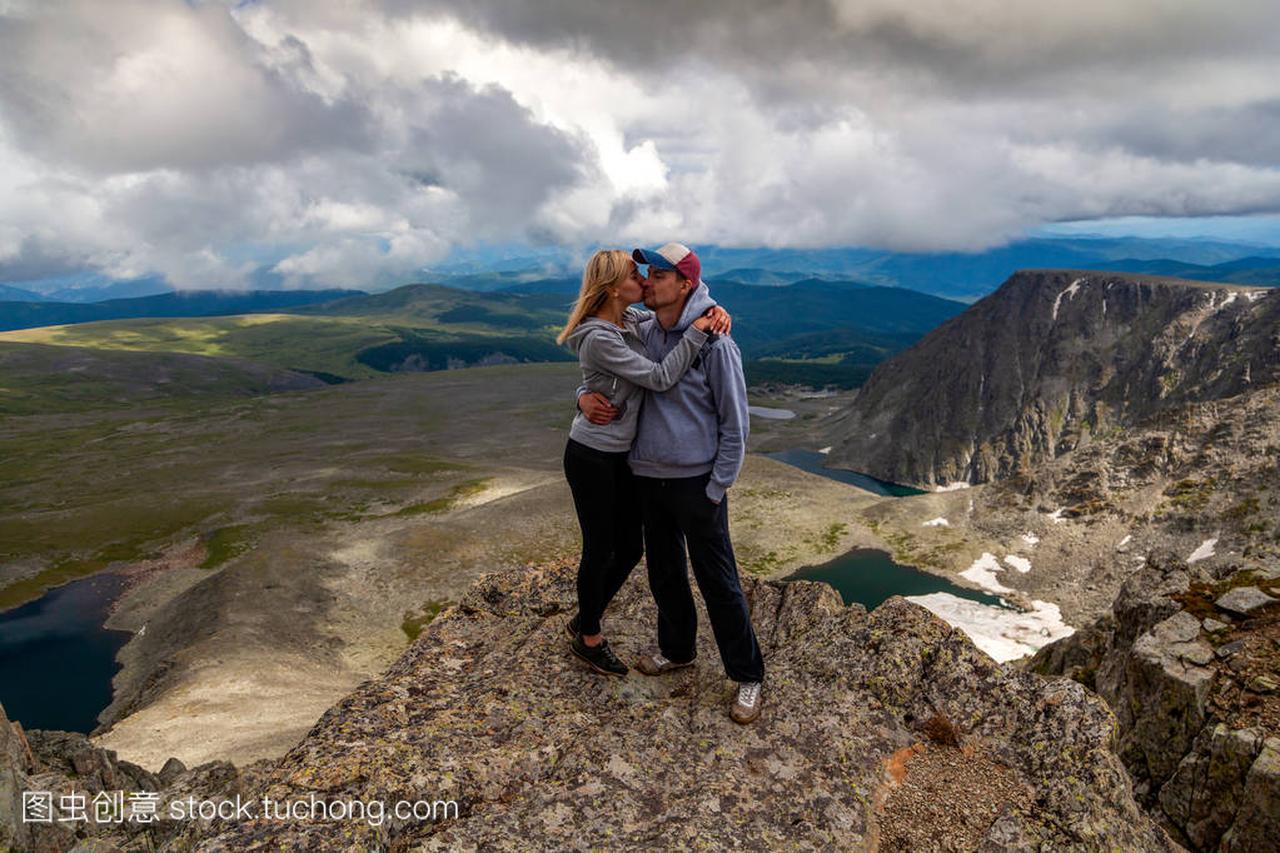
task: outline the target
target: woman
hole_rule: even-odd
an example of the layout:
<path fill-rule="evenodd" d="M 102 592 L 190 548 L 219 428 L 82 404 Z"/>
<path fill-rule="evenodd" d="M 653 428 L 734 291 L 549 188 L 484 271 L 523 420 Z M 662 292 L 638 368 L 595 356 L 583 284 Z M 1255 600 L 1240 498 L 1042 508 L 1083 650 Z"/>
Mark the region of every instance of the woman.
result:
<path fill-rule="evenodd" d="M 628 307 L 643 299 L 642 278 L 632 257 L 620 250 L 598 250 L 586 265 L 578 298 L 556 342 L 571 344 L 579 358 L 586 387 L 607 397 L 619 413 L 615 419 L 606 425 L 592 424 L 580 411 L 573 421 L 564 456 L 564 467 L 581 527 L 583 544 L 577 579 L 579 613 L 566 626 L 573 639 L 572 651 L 600 673 L 623 676 L 628 670 L 602 636 L 600 621 L 604 609 L 638 562 L 644 549 L 638 491 L 626 459 L 635 435 L 645 390 L 663 391 L 675 385 L 689 368 L 711 332 L 727 332 L 729 316 L 718 306 L 689 326 L 678 346 L 659 363 L 648 359 L 637 324 L 654 321 L 652 313 Z"/>

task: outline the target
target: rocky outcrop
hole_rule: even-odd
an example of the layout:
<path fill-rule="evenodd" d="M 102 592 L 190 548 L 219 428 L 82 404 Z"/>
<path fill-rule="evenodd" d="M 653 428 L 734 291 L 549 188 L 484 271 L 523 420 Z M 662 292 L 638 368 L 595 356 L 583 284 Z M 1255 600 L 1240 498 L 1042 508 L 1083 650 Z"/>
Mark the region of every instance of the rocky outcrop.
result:
<path fill-rule="evenodd" d="M 223 802 L 243 792 L 244 786 L 268 765 L 264 762 L 240 770 L 226 762 L 212 762 L 189 769 L 174 758 L 156 775 L 133 763 L 118 759 L 114 751 L 97 748 L 82 734 L 58 731 L 24 730 L 18 722 L 10 722 L 0 706 L 0 850 L 56 852 L 172 849 L 180 832 L 192 829 L 187 819 L 171 819 L 170 803 L 191 797 L 196 801 Z M 24 803 L 24 794 L 36 798 L 37 804 Z M 46 803 L 47 811 L 41 813 L 39 803 Z"/>
<path fill-rule="evenodd" d="M 1183 405 L 1225 398 L 1280 379 L 1280 300 L 1271 289 L 1085 271 L 1037 270 L 1017 272 L 1001 287 L 876 368 L 833 430 L 829 463 L 897 482 L 925 486 L 985 482 L 1027 471 L 1039 463 Z"/>
<path fill-rule="evenodd" d="M 486 575 L 454 609 L 435 620 L 395 666 L 330 709 L 301 743 L 283 758 L 238 768 L 220 760 L 189 769 L 173 758 L 154 775 L 71 732 L 25 731 L 0 715 L 0 845 L 19 850 L 170 850 L 459 848 L 725 846 L 907 850 L 925 845 L 953 849 L 1173 849 L 1164 832 L 1141 813 L 1113 746 L 1114 719 L 1100 700 L 1071 680 L 1049 681 L 988 659 L 959 631 L 899 597 L 870 612 L 847 606 L 825 584 L 744 581 L 768 665 L 765 711 L 755 725 L 739 728 L 725 713 L 731 698 L 704 615 L 697 665 L 667 678 L 607 679 L 587 671 L 567 652 L 562 625 L 575 599 L 571 565 Z M 611 606 L 608 631 L 624 654 L 647 645 L 656 613 L 638 577 Z M 52 808 L 48 822 L 22 821 L 22 792 L 42 792 Z M 190 818 L 183 803 L 249 804 L 234 817 Z M 128 797 L 125 819 L 98 821 L 93 804 L 100 795 Z M 138 820 L 130 809 L 137 793 L 152 795 L 154 820 Z M 1265 802 L 1268 784 L 1246 777 L 1239 796 Z M 398 801 L 432 809 L 397 817 L 391 810 Z M 267 800 L 291 813 L 263 815 Z M 346 818 L 331 818 L 333 804 L 346 804 Z"/>
<path fill-rule="evenodd" d="M 1188 846 L 1196 850 L 1270 850 L 1280 832 L 1280 708 L 1280 606 L 1263 600 L 1267 591 L 1280 592 L 1280 571 L 1257 563 L 1222 563 L 1203 570 L 1166 551 L 1157 551 L 1125 582 L 1110 616 L 1088 630 L 1042 649 L 1029 667 L 1044 674 L 1066 674 L 1097 689 L 1115 711 L 1119 727 L 1118 751 L 1133 778 L 1135 794 Z M 1243 600 L 1254 604 L 1242 613 L 1237 608 Z"/>
<path fill-rule="evenodd" d="M 277 802 L 384 803 L 387 820 L 228 820 L 190 829 L 180 841 L 205 851 L 255 849 L 458 849 L 691 847 L 909 849 L 913 831 L 942 849 L 1169 849 L 1167 837 L 1138 809 L 1112 744 L 1114 720 L 1100 700 L 1070 680 L 1049 681 L 990 660 L 959 631 L 899 597 L 870 612 L 848 606 L 826 585 L 743 580 L 768 667 L 763 716 L 752 726 L 738 727 L 726 715 L 731 695 L 702 613 L 697 665 L 666 677 L 612 679 L 593 674 L 568 653 L 563 625 L 575 601 L 572 566 L 502 572 L 480 580 L 460 604 L 436 619 L 395 665 L 332 708 L 250 794 Z M 650 642 L 656 613 L 638 576 L 611 605 L 606 627 L 612 643 L 626 658 Z M 397 801 L 454 802 L 456 809 L 428 818 L 390 817 Z"/>

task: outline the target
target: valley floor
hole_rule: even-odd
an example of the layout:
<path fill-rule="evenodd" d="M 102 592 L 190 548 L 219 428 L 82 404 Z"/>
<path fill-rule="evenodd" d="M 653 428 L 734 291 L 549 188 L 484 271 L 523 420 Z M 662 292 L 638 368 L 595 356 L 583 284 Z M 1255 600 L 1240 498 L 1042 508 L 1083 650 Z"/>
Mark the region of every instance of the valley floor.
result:
<path fill-rule="evenodd" d="M 485 572 L 574 557 L 580 542 L 560 459 L 571 414 L 574 365 L 505 366 L 413 374 L 265 396 L 9 418 L 0 427 L 0 446 L 7 461 L 5 539 L 27 549 L 5 557 L 2 594 L 31 596 L 60 577 L 111 566 L 138 576 L 108 625 L 133 631 L 96 742 L 152 770 L 174 755 L 189 765 L 220 757 L 240 764 L 286 752 L 333 703 L 395 660 L 423 626 Z M 1190 554 L 1206 535 L 1133 524 L 1162 500 L 1163 479 L 1125 493 L 1130 516 L 1064 517 L 1050 490 L 1039 503 L 1013 501 L 1006 486 L 990 485 L 889 499 L 774 461 L 763 452 L 824 445 L 830 419 L 853 395 L 828 397 L 756 389 L 752 404 L 796 412 L 789 420 L 753 418 L 749 458 L 731 494 L 731 528 L 744 573 L 776 579 L 858 547 L 885 549 L 899 562 L 944 576 L 954 583 L 996 591 L 1025 612 L 975 610 L 946 595 L 918 602 L 966 630 L 980 647 L 1003 660 L 1034 649 L 1106 613 L 1120 584 L 1152 544 L 1175 544 Z"/>
<path fill-rule="evenodd" d="M 578 530 L 560 460 L 573 410 L 574 365 L 521 365 L 416 374 L 258 397 L 8 419 L 0 430 L 0 444 L 23 466 L 3 492 L 11 512 L 2 522 L 28 550 L 5 560 L 6 591 L 34 596 L 46 584 L 108 565 L 137 577 L 107 624 L 136 634 L 119 655 L 124 666 L 95 742 L 153 770 L 173 755 L 190 765 L 218 757 L 240 764 L 286 752 L 332 703 L 394 661 L 424 624 L 483 573 L 577 554 Z M 742 569 L 751 574 L 777 576 L 878 540 L 852 519 L 880 498 L 752 453 L 733 492 L 731 526 Z"/>

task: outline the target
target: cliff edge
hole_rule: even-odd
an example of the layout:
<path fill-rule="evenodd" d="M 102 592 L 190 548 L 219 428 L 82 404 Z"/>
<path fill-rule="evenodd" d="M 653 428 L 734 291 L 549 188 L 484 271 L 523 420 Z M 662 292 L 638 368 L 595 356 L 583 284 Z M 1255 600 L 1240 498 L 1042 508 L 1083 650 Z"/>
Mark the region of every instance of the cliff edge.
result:
<path fill-rule="evenodd" d="M 188 770 L 175 761 L 155 776 L 67 733 L 29 732 L 0 720 L 0 815 L 18 849 L 136 849 L 234 851 L 250 849 L 365 850 L 727 846 L 864 849 L 1177 849 L 1139 807 L 1114 746 L 1115 719 L 1100 698 L 1070 679 L 1051 680 L 990 660 L 963 634 L 914 604 L 894 597 L 869 614 L 859 605 L 845 606 L 826 584 L 743 580 L 766 658 L 766 706 L 757 723 L 741 728 L 726 715 L 731 695 L 702 610 L 697 665 L 665 677 L 612 679 L 592 673 L 569 654 L 563 624 L 575 602 L 573 566 L 556 565 L 489 574 L 472 586 L 462 602 L 436 619 L 386 674 L 365 683 L 324 714 L 304 739 L 283 758 L 238 769 L 221 761 Z M 48 826 L 15 823 L 18 790 L 96 791 L 139 788 L 159 793 L 155 824 L 64 824 Z M 650 643 L 656 612 L 639 572 L 610 607 L 606 626 L 614 646 L 628 659 Z M 313 804 L 307 815 L 169 819 L 172 801 L 189 798 Z M 384 803 L 385 819 L 335 819 L 316 803 Z M 391 803 L 455 803 L 453 811 L 395 818 Z"/>
<path fill-rule="evenodd" d="M 563 625 L 574 603 L 574 570 L 568 565 L 494 573 L 475 584 L 462 602 L 435 621 L 384 676 L 366 683 L 325 714 L 304 740 L 253 787 L 252 794 L 283 801 L 319 796 L 336 800 L 455 801 L 458 816 L 429 821 L 348 822 L 255 820 L 194 825 L 175 843 L 206 851 L 285 847 L 315 849 L 554 848 L 715 846 L 908 849 L 940 845 L 963 849 L 1120 848 L 1138 850 L 1171 850 L 1166 836 L 1137 808 L 1124 767 L 1112 749 L 1114 718 L 1099 699 L 1071 680 L 1052 681 L 991 661 L 959 631 L 899 597 L 868 613 L 821 584 L 743 580 L 767 660 L 766 707 L 755 725 L 739 728 L 726 714 L 730 693 L 703 612 L 697 665 L 666 677 L 611 679 L 593 674 L 569 654 Z M 649 645 L 656 614 L 641 575 L 635 575 L 611 607 L 606 623 L 611 642 L 625 658 Z"/>

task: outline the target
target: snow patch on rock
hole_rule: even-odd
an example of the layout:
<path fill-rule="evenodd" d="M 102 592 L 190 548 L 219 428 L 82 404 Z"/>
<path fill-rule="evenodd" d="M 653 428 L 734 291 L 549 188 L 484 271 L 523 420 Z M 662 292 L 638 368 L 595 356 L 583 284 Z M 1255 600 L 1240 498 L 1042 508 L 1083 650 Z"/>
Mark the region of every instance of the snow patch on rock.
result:
<path fill-rule="evenodd" d="M 1000 584 L 996 576 L 997 572 L 1003 571 L 1003 567 L 999 563 L 995 555 L 985 552 L 968 568 L 959 575 L 988 591 L 999 593 L 1009 593 L 1013 590 Z"/>
<path fill-rule="evenodd" d="M 1030 571 L 1031 567 L 1031 562 L 1026 558 L 1015 555 L 1006 555 L 1004 558 L 1005 563 L 1011 565 L 1021 573 L 1026 573 Z"/>
<path fill-rule="evenodd" d="M 1074 633 L 1074 628 L 1063 621 L 1059 607 L 1051 602 L 1034 600 L 1031 612 L 1024 612 L 987 605 L 943 592 L 917 596 L 909 596 L 905 599 L 926 608 L 954 627 L 964 631 L 977 646 L 998 662 L 1010 661 L 1033 654 L 1043 646 Z"/>
<path fill-rule="evenodd" d="M 1186 562 L 1189 564 L 1213 556 L 1215 552 L 1214 549 L 1219 538 L 1215 537 L 1203 541 L 1187 558 Z"/>

